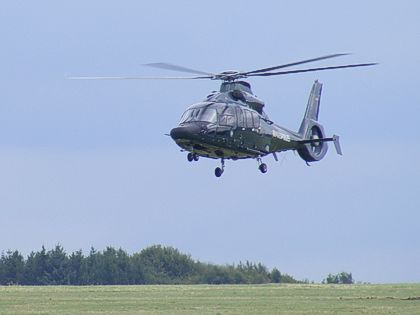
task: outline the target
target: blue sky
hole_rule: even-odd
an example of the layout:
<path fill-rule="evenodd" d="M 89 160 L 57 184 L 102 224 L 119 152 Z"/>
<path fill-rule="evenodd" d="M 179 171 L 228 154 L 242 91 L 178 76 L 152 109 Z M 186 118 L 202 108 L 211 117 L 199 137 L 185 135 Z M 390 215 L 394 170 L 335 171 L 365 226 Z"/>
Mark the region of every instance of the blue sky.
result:
<path fill-rule="evenodd" d="M 0 211 L 1 218 L 0 249 L 18 249 L 26 254 L 44 245 L 50 247 L 60 242 L 68 251 L 111 245 L 134 252 L 155 243 L 173 246 L 199 260 L 222 264 L 250 260 L 278 268 L 299 278 L 320 281 L 330 272 L 350 271 L 356 280 L 374 282 L 420 282 L 420 190 L 419 106 L 420 26 L 418 2 L 353 1 L 345 3 L 334 1 L 261 1 L 251 4 L 240 1 L 152 1 L 75 1 L 70 2 L 44 1 L 3 1 L 0 13 Z M 164 136 L 177 122 L 184 109 L 218 88 L 218 81 L 70 81 L 65 78 L 71 75 L 171 75 L 176 73 L 142 67 L 144 63 L 164 61 L 212 72 L 230 69 L 249 70 L 328 54 L 352 52 L 350 56 L 315 64 L 326 65 L 366 62 L 380 62 L 377 67 L 250 79 L 255 94 L 266 102 L 266 110 L 272 120 L 291 129 L 298 129 L 311 85 L 317 79 L 324 83 L 320 119 L 328 134 L 340 134 L 344 156 L 337 156 L 331 148 L 325 159 L 309 167 L 293 153 L 281 154 L 279 163 L 267 156 L 268 174 L 260 175 L 255 161 L 228 161 L 226 172 L 220 180 L 212 175 L 218 161 L 203 159 L 191 165 L 171 139 Z"/>

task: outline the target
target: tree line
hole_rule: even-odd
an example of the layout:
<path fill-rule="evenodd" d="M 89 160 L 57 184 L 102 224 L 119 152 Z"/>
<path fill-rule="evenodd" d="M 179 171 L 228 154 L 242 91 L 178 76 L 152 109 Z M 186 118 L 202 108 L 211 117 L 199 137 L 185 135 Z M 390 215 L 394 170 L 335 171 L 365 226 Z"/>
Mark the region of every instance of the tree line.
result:
<path fill-rule="evenodd" d="M 275 283 L 300 283 L 290 275 L 281 273 L 276 267 L 270 270 L 260 263 L 245 262 L 234 265 L 216 265 L 193 260 L 189 255 L 184 254 L 172 247 L 166 247 L 159 245 L 151 246 L 131 255 L 122 249 L 117 249 L 109 247 L 102 251 L 92 248 L 87 256 L 80 250 L 68 255 L 60 244 L 47 251 L 43 245 L 40 251 L 30 253 L 25 259 L 18 250 L 3 252 L 0 259 L 0 285 L 115 285 L 138 284 L 252 284 Z"/>

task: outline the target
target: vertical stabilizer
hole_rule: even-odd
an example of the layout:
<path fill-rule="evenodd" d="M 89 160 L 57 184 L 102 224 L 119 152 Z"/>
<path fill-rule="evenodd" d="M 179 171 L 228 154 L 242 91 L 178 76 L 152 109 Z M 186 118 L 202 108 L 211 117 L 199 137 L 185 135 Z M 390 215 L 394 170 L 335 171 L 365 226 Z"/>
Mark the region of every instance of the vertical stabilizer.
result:
<path fill-rule="evenodd" d="M 299 132 L 303 137 L 305 137 L 309 128 L 311 127 L 311 121 L 316 121 L 318 120 L 320 101 L 322 89 L 322 83 L 315 81 L 312 87 L 309 97 L 307 105 L 305 114 L 300 127 Z"/>
<path fill-rule="evenodd" d="M 299 129 L 299 135 L 302 137 L 303 141 L 309 140 L 324 139 L 325 137 L 324 127 L 318 122 L 319 108 L 322 89 L 322 84 L 317 81 L 315 81 L 312 87 L 303 120 Z M 321 160 L 325 155 L 328 149 L 328 144 L 324 141 L 314 142 L 305 143 L 301 148 L 298 149 L 298 154 L 307 162 L 312 162 Z"/>

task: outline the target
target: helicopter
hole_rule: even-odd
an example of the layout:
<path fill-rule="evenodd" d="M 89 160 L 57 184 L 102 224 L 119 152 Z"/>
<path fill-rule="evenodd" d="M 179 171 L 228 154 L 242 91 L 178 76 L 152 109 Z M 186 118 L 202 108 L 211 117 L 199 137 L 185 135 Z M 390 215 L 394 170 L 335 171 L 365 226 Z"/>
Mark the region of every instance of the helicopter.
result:
<path fill-rule="evenodd" d="M 202 101 L 189 106 L 182 115 L 178 125 L 170 131 L 170 136 L 183 152 L 187 152 L 187 161 L 192 162 L 197 161 L 202 157 L 220 160 L 221 165 L 215 168 L 214 173 L 216 177 L 220 177 L 224 173 L 226 160 L 255 159 L 258 163 L 258 168 L 261 173 L 266 173 L 268 169 L 267 164 L 262 162 L 262 158 L 271 155 L 278 161 L 277 153 L 291 150 L 296 151 L 307 164 L 319 161 L 326 155 L 328 148 L 327 142 L 333 142 L 337 154 L 342 155 L 339 138 L 336 134 L 327 138 L 323 127 L 318 120 L 322 87 L 322 83 L 315 81 L 310 92 L 305 113 L 298 131 L 292 131 L 273 122 L 264 111 L 265 103 L 252 93 L 251 84 L 242 79 L 253 77 L 264 77 L 318 71 L 370 66 L 378 63 L 362 63 L 281 71 L 277 70 L 312 62 L 349 55 L 345 53 L 340 53 L 249 71 L 242 71 L 230 70 L 217 73 L 206 72 L 168 63 L 150 63 L 145 65 L 151 67 L 194 74 L 196 76 L 182 77 L 72 77 L 70 79 L 92 79 L 97 80 L 106 79 L 206 79 L 222 81 L 219 91 L 213 91 Z"/>

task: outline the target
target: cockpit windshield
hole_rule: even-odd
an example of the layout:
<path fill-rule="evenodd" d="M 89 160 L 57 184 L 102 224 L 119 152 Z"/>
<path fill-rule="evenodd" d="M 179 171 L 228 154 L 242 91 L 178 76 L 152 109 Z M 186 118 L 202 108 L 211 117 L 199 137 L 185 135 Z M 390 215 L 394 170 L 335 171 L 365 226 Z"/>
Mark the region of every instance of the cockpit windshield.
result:
<path fill-rule="evenodd" d="M 216 124 L 217 122 L 217 113 L 216 109 L 208 107 L 203 107 L 199 108 L 195 108 L 189 109 L 185 112 L 181 118 L 180 123 L 181 124 L 189 122 L 199 121 L 204 122 L 212 123 Z"/>

